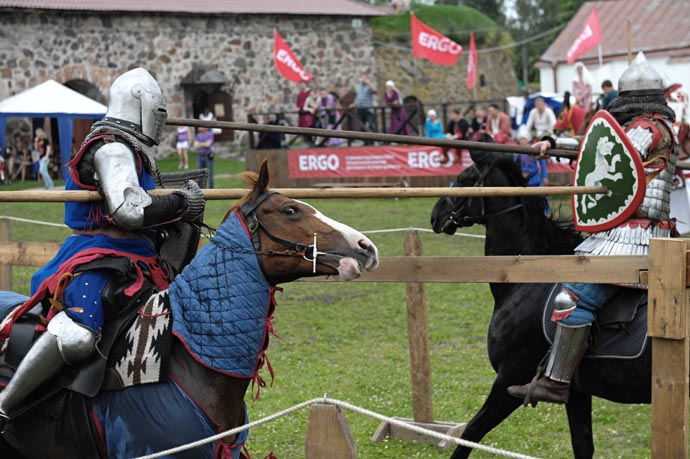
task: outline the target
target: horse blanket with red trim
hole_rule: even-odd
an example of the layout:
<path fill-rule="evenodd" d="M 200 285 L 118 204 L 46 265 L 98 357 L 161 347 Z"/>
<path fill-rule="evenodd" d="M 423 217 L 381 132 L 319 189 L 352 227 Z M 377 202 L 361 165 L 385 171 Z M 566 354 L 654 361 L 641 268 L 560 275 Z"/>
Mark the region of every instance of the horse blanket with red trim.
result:
<path fill-rule="evenodd" d="M 231 376 L 243 378 L 256 378 L 261 386 L 258 371 L 265 361 L 265 350 L 268 345 L 269 334 L 273 331 L 271 323 L 274 306 L 273 288 L 264 277 L 244 222 L 235 211 L 220 226 L 211 241 L 202 248 L 190 264 L 176 278 L 169 288 L 170 301 L 173 312 L 173 332 L 184 344 L 190 353 L 205 366 Z"/>

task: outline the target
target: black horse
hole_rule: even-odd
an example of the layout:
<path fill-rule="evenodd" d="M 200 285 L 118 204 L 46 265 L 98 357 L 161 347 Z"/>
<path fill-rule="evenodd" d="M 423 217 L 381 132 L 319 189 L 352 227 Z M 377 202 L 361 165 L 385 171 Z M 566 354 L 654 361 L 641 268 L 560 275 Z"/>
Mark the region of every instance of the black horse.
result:
<path fill-rule="evenodd" d="M 550 348 L 542 332 L 542 315 L 545 302 L 553 284 L 512 284 L 492 283 L 490 287 L 495 303 L 488 334 L 488 352 L 491 363 L 497 375 L 490 392 L 480 411 L 468 423 L 462 435 L 462 439 L 478 442 L 521 405 L 522 401 L 509 395 L 506 390 L 508 386 L 527 383 L 534 377 L 537 367 Z M 489 197 L 485 198 L 441 198 L 434 206 L 431 217 L 431 224 L 436 233 L 454 234 L 457 228 L 483 224 L 486 228 L 485 255 L 571 255 L 581 239 L 569 223 L 552 220 L 544 216 L 545 200 L 540 197 Z M 574 455 L 576 459 L 592 458 L 594 451 L 591 410 L 592 395 L 621 403 L 651 403 L 651 350 L 649 344 L 639 358 L 628 360 L 584 359 L 579 366 L 578 384 L 573 386 L 569 402 L 566 406 Z M 455 186 L 463 187 L 484 186 L 526 186 L 526 181 L 511 155 L 479 152 L 471 155 L 475 164 L 459 175 Z M 472 448 L 458 446 L 451 459 L 468 458 Z"/>

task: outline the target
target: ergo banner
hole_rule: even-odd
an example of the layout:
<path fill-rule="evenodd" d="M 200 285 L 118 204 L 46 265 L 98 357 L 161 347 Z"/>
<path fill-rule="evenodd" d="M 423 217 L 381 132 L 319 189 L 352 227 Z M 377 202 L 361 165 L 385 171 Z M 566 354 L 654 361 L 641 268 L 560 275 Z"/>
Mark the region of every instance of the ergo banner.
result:
<path fill-rule="evenodd" d="M 277 70 L 287 79 L 294 82 L 306 81 L 308 82 L 312 80 L 313 76 L 304 69 L 301 64 L 288 45 L 284 41 L 276 29 L 274 31 L 274 63 Z"/>
<path fill-rule="evenodd" d="M 288 150 L 289 178 L 322 178 L 406 176 L 455 176 L 472 163 L 468 153 L 463 154 L 461 161 L 453 148 L 448 153 L 450 160 L 446 164 L 441 164 L 442 154 L 442 149 L 437 147 L 421 146 L 399 146 L 337 148 L 325 148 L 298 150 Z"/>
<path fill-rule="evenodd" d="M 425 58 L 438 65 L 455 65 L 459 57 L 463 50 L 462 46 L 446 37 L 434 29 L 428 26 L 417 19 L 414 13 L 410 13 L 411 32 L 413 55 L 420 58 Z"/>

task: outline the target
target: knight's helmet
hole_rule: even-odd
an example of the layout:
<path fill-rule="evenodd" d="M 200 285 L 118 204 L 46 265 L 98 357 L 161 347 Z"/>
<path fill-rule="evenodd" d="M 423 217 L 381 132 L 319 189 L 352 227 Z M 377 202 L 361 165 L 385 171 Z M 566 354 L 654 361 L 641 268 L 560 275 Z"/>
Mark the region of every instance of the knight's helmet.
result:
<path fill-rule="evenodd" d="M 619 80 L 618 86 L 620 95 L 633 91 L 655 92 L 660 90 L 663 95 L 664 87 L 664 83 L 662 77 L 648 62 L 644 54 L 640 51 L 629 67 L 624 71 Z"/>
<path fill-rule="evenodd" d="M 113 83 L 109 91 L 110 96 L 105 120 L 115 124 L 139 138 L 144 142 L 158 145 L 164 128 L 167 117 L 166 103 L 158 84 L 148 71 L 143 68 L 137 68 L 120 75 Z"/>

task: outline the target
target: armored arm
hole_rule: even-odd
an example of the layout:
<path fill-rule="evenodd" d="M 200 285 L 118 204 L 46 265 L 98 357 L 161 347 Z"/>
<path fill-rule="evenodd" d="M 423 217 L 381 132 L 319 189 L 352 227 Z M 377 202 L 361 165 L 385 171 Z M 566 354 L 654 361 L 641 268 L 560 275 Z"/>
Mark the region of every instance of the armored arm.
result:
<path fill-rule="evenodd" d="M 192 220 L 203 212 L 205 201 L 202 192 L 195 183 L 189 182 L 181 189 L 169 195 L 152 197 L 140 186 L 137 171 L 134 154 L 127 146 L 121 143 L 112 142 L 104 145 L 96 151 L 94 156 L 95 178 L 97 184 L 104 197 L 105 203 L 111 217 L 119 226 L 136 229 L 159 225 L 180 219 Z"/>

